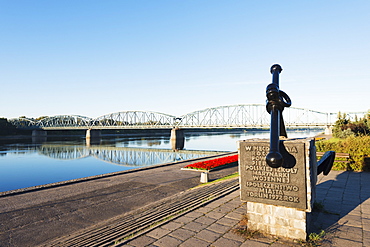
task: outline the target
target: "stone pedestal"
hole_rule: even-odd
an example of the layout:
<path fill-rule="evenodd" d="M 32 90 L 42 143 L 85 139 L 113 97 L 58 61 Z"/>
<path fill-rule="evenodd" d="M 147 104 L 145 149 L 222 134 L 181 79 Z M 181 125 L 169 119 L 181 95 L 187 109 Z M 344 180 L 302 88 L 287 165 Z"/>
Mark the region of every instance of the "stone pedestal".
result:
<path fill-rule="evenodd" d="M 315 196 L 315 188 L 317 177 L 316 156 L 316 152 L 313 138 L 307 139 L 292 139 L 280 140 L 280 152 L 283 156 L 284 160 L 283 167 L 275 168 L 269 167 L 266 163 L 265 158 L 269 151 L 269 140 L 265 139 L 257 139 L 242 141 L 239 142 L 239 168 L 241 192 L 241 200 L 247 202 L 247 207 L 248 229 L 260 231 L 264 233 L 294 239 L 306 239 L 309 230 L 311 214 Z"/>

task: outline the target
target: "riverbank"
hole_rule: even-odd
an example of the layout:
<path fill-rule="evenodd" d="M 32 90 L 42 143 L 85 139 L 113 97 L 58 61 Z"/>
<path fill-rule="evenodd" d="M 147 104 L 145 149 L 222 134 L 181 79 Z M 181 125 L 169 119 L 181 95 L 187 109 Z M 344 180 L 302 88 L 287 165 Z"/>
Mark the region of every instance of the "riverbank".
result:
<path fill-rule="evenodd" d="M 110 176 L 104 176 L 94 179 L 55 186 L 0 196 L 0 242 L 5 246 L 37 246 L 92 226 L 96 224 L 102 224 L 110 219 L 124 215 L 130 212 L 187 190 L 199 184 L 200 178 L 199 172 L 181 171 L 181 168 L 191 162 L 185 161 L 130 171 Z M 235 166 L 212 172 L 209 176 L 211 180 L 223 177 L 236 172 L 239 168 Z"/>

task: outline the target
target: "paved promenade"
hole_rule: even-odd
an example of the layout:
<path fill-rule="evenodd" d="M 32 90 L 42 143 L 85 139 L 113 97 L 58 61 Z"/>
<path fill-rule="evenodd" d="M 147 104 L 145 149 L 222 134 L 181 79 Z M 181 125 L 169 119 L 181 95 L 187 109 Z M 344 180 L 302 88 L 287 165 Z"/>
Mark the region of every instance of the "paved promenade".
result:
<path fill-rule="evenodd" d="M 198 192 L 205 189 L 187 190 L 199 184 L 200 174 L 196 172 L 179 170 L 186 164 L 181 162 L 132 172 L 126 172 L 84 181 L 41 189 L 18 194 L 0 196 L 0 246 L 73 246 L 63 240 L 74 239 L 80 233 L 92 229 L 104 228 L 109 225 L 114 232 L 116 229 L 111 220 L 120 220 L 126 216 L 131 217 L 130 212 L 170 199 L 177 205 L 183 203 L 182 199 L 175 200 L 189 193 L 196 199 L 200 196 Z M 223 196 L 213 198 L 205 194 L 198 207 L 188 211 L 181 209 L 179 214 L 166 218 L 143 232 L 123 241 L 116 242 L 116 246 L 166 246 L 216 246 L 301 246 L 301 244 L 270 237 L 257 237 L 247 240 L 233 232 L 246 211 L 245 205 L 240 201 L 238 187 L 229 191 L 221 188 Z M 324 207 L 313 214 L 313 225 L 317 232 L 324 228 L 326 234 L 321 246 L 370 246 L 370 173 L 344 172 L 331 171 L 328 176 L 319 176 L 317 188 L 317 200 Z M 236 172 L 237 166 L 213 172 L 210 177 L 214 179 Z M 209 191 L 218 184 L 227 184 L 230 180 L 215 184 L 204 190 Z M 101 235 L 96 239 L 100 240 L 105 236 Z M 151 227 L 147 220 L 143 223 Z M 103 246 L 95 243 L 91 246 Z"/>
<path fill-rule="evenodd" d="M 173 196 L 199 185 L 200 173 L 192 171 L 183 171 L 179 169 L 193 161 L 185 161 L 153 166 L 133 171 L 125 171 L 72 181 L 68 181 L 24 190 L 0 193 L 0 246 L 50 246 L 50 242 L 65 236 L 69 236 L 81 231 L 99 226 L 103 226 L 112 219 L 123 216 L 153 203 Z M 210 179 L 216 179 L 228 175 L 237 171 L 239 167 L 235 166 L 210 173 Z"/>
<path fill-rule="evenodd" d="M 247 240 L 243 237 L 235 233 L 235 229 L 239 227 L 239 222 L 246 211 L 245 205 L 239 200 L 239 189 L 210 203 L 179 217 L 164 223 L 140 235 L 116 246 L 133 246 L 170 247 L 174 246 L 187 247 L 193 247 L 212 246 L 216 247 L 259 246 L 302 246 L 301 243 L 270 237 L 259 236 Z M 317 187 L 317 202 L 324 206 L 321 210 L 317 210 L 313 215 L 313 226 L 318 233 L 322 228 L 326 234 L 320 246 L 366 247 L 370 245 L 370 173 L 345 172 L 331 171 L 328 176 L 320 175 Z"/>

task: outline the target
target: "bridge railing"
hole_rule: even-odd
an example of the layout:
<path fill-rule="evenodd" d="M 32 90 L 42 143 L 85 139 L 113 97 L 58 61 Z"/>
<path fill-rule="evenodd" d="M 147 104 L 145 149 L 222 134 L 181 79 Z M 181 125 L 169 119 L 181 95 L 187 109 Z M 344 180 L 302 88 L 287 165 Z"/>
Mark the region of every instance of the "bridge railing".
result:
<path fill-rule="evenodd" d="M 121 112 L 113 113 L 101 116 L 95 119 L 94 119 L 93 123 L 90 127 L 97 128 L 101 127 L 104 128 L 117 127 L 134 128 L 140 127 L 163 128 L 170 128 L 174 126 L 174 122 L 175 116 L 170 115 L 161 113 L 154 112 L 134 111 L 127 111 L 125 112 Z"/>
<path fill-rule="evenodd" d="M 127 111 L 107 114 L 94 119 L 89 117 L 74 115 L 63 115 L 48 117 L 38 120 L 26 118 L 10 119 L 9 121 L 17 127 L 23 129 L 126 129 L 149 128 L 162 128 L 169 129 L 174 127 L 187 128 L 268 128 L 270 124 L 270 117 L 266 110 L 266 106 L 262 104 L 250 104 L 248 105 L 239 105 L 223 106 L 196 111 L 177 117 L 172 115 L 156 112 L 134 111 Z M 327 113 L 301 108 L 289 107 L 284 110 L 284 117 L 286 128 L 301 127 L 325 127 L 329 125 L 333 125 L 337 119 L 337 113 Z M 345 114 L 351 119 L 355 119 L 355 116 L 362 117 L 367 112 L 351 112 Z"/>
<path fill-rule="evenodd" d="M 40 128 L 60 127 L 80 127 L 85 128 L 93 123 L 93 119 L 88 117 L 76 115 L 61 115 L 57 116 L 47 117 L 42 119 L 37 122 L 37 126 L 42 127 Z"/>

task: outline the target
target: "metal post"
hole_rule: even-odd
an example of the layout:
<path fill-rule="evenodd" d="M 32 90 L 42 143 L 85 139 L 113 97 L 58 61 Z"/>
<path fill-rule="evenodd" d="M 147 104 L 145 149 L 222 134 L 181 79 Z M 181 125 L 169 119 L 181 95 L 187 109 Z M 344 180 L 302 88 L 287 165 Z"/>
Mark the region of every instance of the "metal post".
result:
<path fill-rule="evenodd" d="M 281 65 L 276 64 L 271 67 L 272 79 L 272 83 L 267 86 L 266 91 L 267 103 L 266 108 L 271 116 L 270 129 L 270 149 L 269 153 L 266 157 L 266 161 L 269 166 L 275 168 L 282 166 L 283 162 L 283 158 L 280 152 L 279 147 L 279 137 L 282 136 L 288 137 L 286 132 L 282 114 L 284 107 L 291 107 L 291 101 L 288 95 L 284 92 L 279 89 L 279 75 L 282 70 Z"/>

